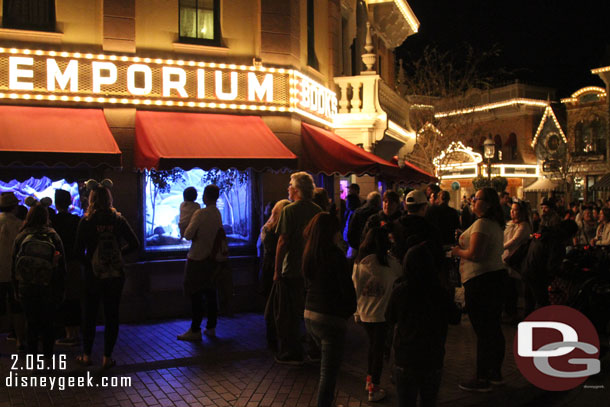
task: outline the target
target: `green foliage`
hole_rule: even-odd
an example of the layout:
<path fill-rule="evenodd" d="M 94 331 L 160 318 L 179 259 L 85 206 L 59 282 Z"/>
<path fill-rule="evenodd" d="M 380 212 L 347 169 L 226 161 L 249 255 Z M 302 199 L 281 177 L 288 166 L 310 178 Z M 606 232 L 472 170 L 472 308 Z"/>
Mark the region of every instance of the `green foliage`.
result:
<path fill-rule="evenodd" d="M 248 181 L 248 172 L 243 172 L 233 169 L 229 169 L 224 171 L 217 169 L 212 169 L 205 172 L 201 180 L 202 184 L 214 184 L 219 187 L 221 193 L 227 193 L 232 190 L 235 186 L 239 186 Z"/>
<path fill-rule="evenodd" d="M 486 177 L 479 176 L 472 181 L 474 187 L 477 191 L 486 187 L 490 187 L 494 189 L 499 192 L 502 192 L 507 188 L 508 182 L 506 178 L 499 176 L 491 178 L 491 180 Z"/>
<path fill-rule="evenodd" d="M 147 173 L 156 190 L 155 192 L 162 193 L 168 193 L 171 188 L 172 183 L 180 181 L 184 179 L 183 175 L 185 171 L 179 168 L 175 168 L 170 170 L 151 170 Z"/>

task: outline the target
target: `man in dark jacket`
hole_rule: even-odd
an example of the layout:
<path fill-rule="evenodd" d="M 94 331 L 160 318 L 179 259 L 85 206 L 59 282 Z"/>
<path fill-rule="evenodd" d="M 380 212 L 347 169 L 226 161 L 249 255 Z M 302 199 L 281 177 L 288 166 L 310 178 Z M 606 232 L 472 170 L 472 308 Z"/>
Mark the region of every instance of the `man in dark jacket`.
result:
<path fill-rule="evenodd" d="M 574 221 L 570 220 L 564 220 L 558 226 L 550 227 L 541 226 L 540 232 L 533 235 L 523 267 L 523 272 L 522 276 L 525 286 L 525 316 L 529 315 L 534 309 L 549 305 L 548 286 L 558 269 L 559 270 L 564 257 L 566 246 L 570 244 L 572 238 L 578 230 L 578 227 Z"/>
<path fill-rule="evenodd" d="M 382 204 L 381 195 L 376 191 L 368 193 L 366 204 L 355 210 L 349 221 L 347 232 L 347 241 L 353 253 L 350 258 L 355 258 L 360 244 L 362 240 L 362 233 L 368 218 L 381 210 Z"/>
<path fill-rule="evenodd" d="M 439 232 L 440 243 L 443 245 L 455 245 L 455 231 L 460 228 L 459 214 L 455 209 L 449 206 L 450 195 L 448 191 L 440 191 L 439 194 L 441 204 L 429 206 L 426 211 L 425 219 L 436 228 Z"/>
<path fill-rule="evenodd" d="M 424 406 L 435 405 L 440 384 L 445 352 L 445 345 L 449 323 L 458 324 L 461 314 L 455 303 L 451 292 L 446 289 L 438 278 L 438 273 L 431 272 L 439 267 L 427 241 L 414 246 L 407 252 L 403 267 L 404 274 L 392 292 L 385 316 L 388 323 L 395 326 L 394 342 L 396 373 L 395 377 L 398 397 L 398 405 L 417 405 L 418 393 Z"/>
<path fill-rule="evenodd" d="M 387 229 L 390 234 L 394 239 L 394 243 L 392 249 L 393 254 L 396 256 L 395 249 L 400 246 L 399 240 L 401 236 L 397 222 L 402 214 L 400 206 L 400 197 L 395 191 L 389 190 L 384 193 L 383 198 L 382 210 L 375 214 L 369 217 L 365 225 L 360 239 L 363 240 L 370 229 L 382 227 Z"/>
<path fill-rule="evenodd" d="M 442 256 L 442 252 L 439 237 L 438 229 L 424 217 L 429 207 L 424 191 L 415 190 L 406 195 L 405 202 L 408 213 L 401 216 L 398 222 L 401 230 L 401 237 L 400 241 L 402 245 L 398 253 L 399 259 L 403 258 L 409 247 L 424 241 L 429 241 L 434 247 L 435 256 Z"/>

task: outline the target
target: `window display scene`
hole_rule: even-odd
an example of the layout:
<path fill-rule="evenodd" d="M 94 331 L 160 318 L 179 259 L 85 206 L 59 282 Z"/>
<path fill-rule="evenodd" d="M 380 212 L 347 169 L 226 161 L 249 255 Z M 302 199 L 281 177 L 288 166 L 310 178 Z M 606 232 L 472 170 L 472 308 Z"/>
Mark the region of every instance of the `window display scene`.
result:
<path fill-rule="evenodd" d="M 81 217 L 84 215 L 84 210 L 81 206 L 78 182 L 69 183 L 64 179 L 53 181 L 47 177 L 37 178 L 33 177 L 21 182 L 16 180 L 12 180 L 7 183 L 0 181 L 0 192 L 13 192 L 23 205 L 25 200 L 29 195 L 39 201 L 44 198 L 48 198 L 52 201 L 54 200 L 55 190 L 60 189 L 66 190 L 70 193 L 72 203 L 68 209 L 70 213 L 75 214 Z M 49 207 L 56 211 L 54 202 L 52 202 Z"/>
<path fill-rule="evenodd" d="M 145 251 L 166 251 L 185 250 L 190 247 L 191 242 L 183 238 L 181 233 L 186 227 L 184 218 L 188 216 L 188 212 L 181 214 L 181 209 L 188 207 L 193 208 L 193 202 L 202 207 L 202 196 L 206 185 L 215 184 L 220 188 L 220 196 L 217 202 L 217 206 L 222 216 L 223 224 L 230 246 L 243 246 L 251 243 L 252 229 L 252 185 L 250 172 L 231 169 L 224 171 L 216 169 L 208 170 L 194 169 L 186 171 L 178 168 L 167 171 L 159 171 L 151 170 L 145 172 L 144 200 L 145 218 Z M 193 201 L 193 187 L 196 191 L 196 197 Z"/>

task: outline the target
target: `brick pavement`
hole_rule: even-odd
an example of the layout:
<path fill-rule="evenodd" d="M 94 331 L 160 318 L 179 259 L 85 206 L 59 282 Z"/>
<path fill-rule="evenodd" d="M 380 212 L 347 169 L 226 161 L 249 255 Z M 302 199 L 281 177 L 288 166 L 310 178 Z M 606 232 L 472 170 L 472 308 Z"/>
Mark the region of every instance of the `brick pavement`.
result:
<path fill-rule="evenodd" d="M 6 388 L 4 379 L 10 371 L 11 361 L 7 355 L 14 352 L 14 342 L 9 342 L 0 337 L 0 377 L 4 378 L 0 390 L 0 407 L 69 406 L 99 407 L 184 406 L 310 406 L 315 404 L 319 368 L 315 366 L 289 367 L 275 364 L 271 354 L 265 349 L 264 322 L 260 314 L 241 314 L 233 318 L 220 318 L 216 338 L 204 338 L 201 343 L 179 342 L 175 337 L 188 327 L 188 321 L 182 320 L 122 325 L 114 356 L 118 365 L 110 371 L 104 371 L 100 368 L 103 333 L 98 329 L 94 351 L 94 366 L 87 368 L 78 367 L 74 361 L 78 348 L 56 347 L 57 353 L 67 353 L 68 369 L 58 374 L 64 377 L 92 375 L 94 383 L 101 384 L 102 377 L 131 378 L 131 386 L 116 388 L 68 388 L 64 390 L 50 390 L 43 388 Z M 504 326 L 507 343 L 507 355 L 503 373 L 509 383 L 486 394 L 473 394 L 460 391 L 456 385 L 465 378 L 471 377 L 474 371 L 474 333 L 465 317 L 461 325 L 450 327 L 439 405 L 455 407 L 464 406 L 602 406 L 610 405 L 610 361 L 605 358 L 601 374 L 590 378 L 586 384 L 605 386 L 598 390 L 580 387 L 569 392 L 551 393 L 539 390 L 528 384 L 515 367 L 512 355 L 512 341 L 515 331 L 514 327 Z M 389 369 L 385 369 L 382 384 L 388 391 L 388 399 L 379 403 L 367 403 L 363 388 L 366 365 L 366 338 L 362 329 L 350 322 L 345 358 L 338 384 L 337 403 L 352 407 L 371 405 L 391 406 L 396 404 L 395 392 L 390 382 Z"/>

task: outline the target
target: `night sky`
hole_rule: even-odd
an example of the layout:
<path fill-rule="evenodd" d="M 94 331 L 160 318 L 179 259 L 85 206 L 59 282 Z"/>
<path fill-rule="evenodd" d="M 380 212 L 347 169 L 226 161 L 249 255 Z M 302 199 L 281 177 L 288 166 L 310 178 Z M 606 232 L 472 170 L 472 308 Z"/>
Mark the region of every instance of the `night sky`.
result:
<path fill-rule="evenodd" d="M 517 0 L 408 0 L 421 24 L 419 33 L 410 37 L 396 50 L 399 57 L 411 56 L 417 58 L 425 46 L 435 44 L 442 50 L 454 49 L 456 44 L 467 42 L 479 50 L 489 50 L 493 44 L 497 44 L 502 52 L 490 66 L 503 67 L 513 72 L 513 78 L 527 83 L 548 86 L 557 89 L 557 98 L 566 97 L 583 86 L 605 86 L 598 76 L 590 73 L 593 68 L 610 65 L 610 28 L 609 15 L 605 1 Z"/>

